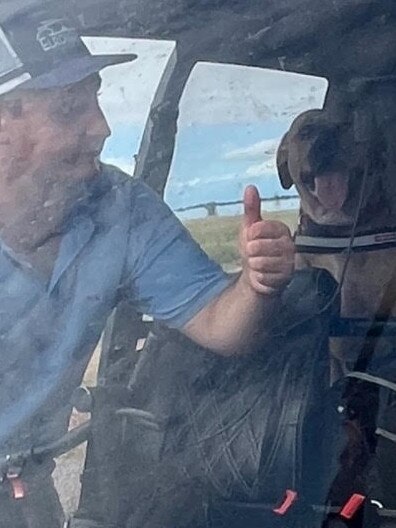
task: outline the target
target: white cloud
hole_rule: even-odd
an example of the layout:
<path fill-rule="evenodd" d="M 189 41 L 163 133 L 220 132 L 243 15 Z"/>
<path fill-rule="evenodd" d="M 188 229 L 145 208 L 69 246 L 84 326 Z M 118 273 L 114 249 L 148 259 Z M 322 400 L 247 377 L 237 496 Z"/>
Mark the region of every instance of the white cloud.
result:
<path fill-rule="evenodd" d="M 126 158 L 118 158 L 106 157 L 102 157 L 102 161 L 105 163 L 116 166 L 117 167 L 127 174 L 133 176 L 134 172 L 135 164 L 133 157 L 131 160 Z"/>
<path fill-rule="evenodd" d="M 266 177 L 273 176 L 277 174 L 276 160 L 272 159 L 265 162 L 258 164 L 253 165 L 249 167 L 246 171 L 246 177 L 255 177 L 259 176 Z"/>
<path fill-rule="evenodd" d="M 206 178 L 206 181 L 211 183 L 216 182 L 232 181 L 236 181 L 239 177 L 239 175 L 235 173 L 229 173 L 227 174 L 223 174 L 218 176 L 214 176 Z"/>
<path fill-rule="evenodd" d="M 242 148 L 234 149 L 224 154 L 223 157 L 224 160 L 253 160 L 257 159 L 261 160 L 268 157 L 272 158 L 276 156 L 276 151 L 280 142 L 280 138 L 275 138 L 271 139 L 267 139 Z"/>
<path fill-rule="evenodd" d="M 195 187 L 201 183 L 202 179 L 197 177 L 190 180 L 184 181 L 178 181 L 172 180 L 172 186 L 176 189 L 181 189 Z"/>
<path fill-rule="evenodd" d="M 233 161 L 237 160 L 248 161 L 255 161 L 259 163 L 254 163 L 247 168 L 242 178 L 256 177 L 260 176 L 265 177 L 273 176 L 277 174 L 276 159 L 276 152 L 281 138 L 273 138 L 260 141 L 246 147 L 230 150 L 223 155 L 223 159 L 227 161 Z"/>
<path fill-rule="evenodd" d="M 276 159 L 276 154 L 281 138 L 271 138 L 251 144 L 245 147 L 231 150 L 227 152 L 223 155 L 223 159 L 227 161 L 251 161 L 256 162 L 249 166 L 246 170 L 242 178 L 256 177 L 260 176 L 265 177 L 273 176 L 277 174 Z"/>
<path fill-rule="evenodd" d="M 244 172 L 242 173 L 231 173 L 218 175 L 214 174 L 209 175 L 204 178 L 195 178 L 191 180 L 181 181 L 183 180 L 175 180 L 174 178 L 170 178 L 169 182 L 173 190 L 179 191 L 199 186 L 199 185 L 203 186 L 209 184 L 216 184 L 222 182 L 232 182 L 237 183 L 241 181 L 249 180 L 253 177 L 261 176 L 274 176 L 276 173 L 276 169 L 274 164 L 270 162 L 253 165 Z"/>

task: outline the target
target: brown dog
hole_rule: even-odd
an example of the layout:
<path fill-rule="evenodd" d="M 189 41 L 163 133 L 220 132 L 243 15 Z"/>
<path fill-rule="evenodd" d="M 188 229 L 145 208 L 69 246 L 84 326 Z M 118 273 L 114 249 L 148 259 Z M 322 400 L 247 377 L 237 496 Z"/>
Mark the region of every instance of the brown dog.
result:
<path fill-rule="evenodd" d="M 325 239 L 346 241 L 344 250 L 335 252 L 328 250 L 317 252 L 306 247 L 304 253 L 297 253 L 297 268 L 316 267 L 327 269 L 339 283 L 345 273 L 341 293 L 342 315 L 346 317 L 359 317 L 370 318 L 383 316 L 385 312 L 391 311 L 392 315 L 396 315 L 396 303 L 386 307 L 382 301 L 386 290 L 388 299 L 396 299 L 396 281 L 393 277 L 396 264 L 396 248 L 378 249 L 368 248 L 358 252 L 352 251 L 348 259 L 349 238 L 354 230 L 357 242 L 362 239 L 362 235 L 372 231 L 379 232 L 386 230 L 385 238 L 392 239 L 392 227 L 396 226 L 395 220 L 383 205 L 386 201 L 382 193 L 383 160 L 379 141 L 375 138 L 371 149 L 355 140 L 352 123 L 348 122 L 336 122 L 325 110 L 310 110 L 297 117 L 282 140 L 277 155 L 278 172 L 283 187 L 287 189 L 295 185 L 301 200 L 300 218 L 298 234 L 316 237 L 319 244 Z M 331 346 L 334 355 L 339 359 L 343 371 L 347 370 L 347 363 L 355 360 L 362 344 L 362 339 L 335 339 Z"/>
<path fill-rule="evenodd" d="M 372 319 L 396 314 L 396 220 L 393 205 L 396 201 L 390 180 L 394 178 L 392 168 L 393 130 L 388 131 L 387 148 L 382 147 L 383 137 L 375 132 L 365 144 L 356 142 L 353 123 L 334 121 L 325 110 L 313 110 L 298 116 L 284 137 L 278 151 L 277 162 L 280 179 L 285 189 L 295 185 L 301 198 L 300 219 L 296 241 L 312 240 L 314 245 L 301 246 L 304 252 L 297 253 L 297 268 L 312 267 L 326 268 L 341 285 L 341 310 L 344 317 Z M 363 490 L 379 498 L 389 509 L 396 508 L 396 468 L 395 443 L 389 440 L 389 435 L 396 435 L 394 399 L 380 400 L 377 384 L 352 380 L 345 395 L 347 409 L 353 409 L 353 414 L 348 414 L 345 423 L 348 441 L 340 459 L 340 468 L 329 496 L 339 505 L 357 490 Z M 363 337 L 330 339 L 332 382 L 352 369 L 362 352 L 375 359 L 385 358 L 379 378 L 395 381 L 395 372 L 392 363 L 396 343 L 394 338 L 367 339 Z M 342 251 L 327 248 L 325 252 L 317 252 L 317 246 L 341 241 L 338 236 L 347 241 Z M 363 240 L 360 251 L 350 251 L 350 239 L 352 232 L 355 236 L 356 247 Z M 378 414 L 378 402 L 383 400 L 383 410 Z"/>

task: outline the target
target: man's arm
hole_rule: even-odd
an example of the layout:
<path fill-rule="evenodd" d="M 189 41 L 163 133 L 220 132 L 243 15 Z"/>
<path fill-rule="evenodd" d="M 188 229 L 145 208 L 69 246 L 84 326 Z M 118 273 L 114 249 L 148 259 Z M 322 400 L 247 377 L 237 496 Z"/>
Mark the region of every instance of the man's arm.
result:
<path fill-rule="evenodd" d="M 244 269 L 235 282 L 204 308 L 187 323 L 182 330 L 186 335 L 201 345 L 224 355 L 240 354 L 253 349 L 257 338 L 263 336 L 276 315 L 278 305 L 278 295 L 291 277 L 294 267 L 294 246 L 288 227 L 280 222 L 261 220 L 259 195 L 255 187 L 248 187 L 245 193 L 244 202 L 245 208 L 244 221 L 241 229 L 240 248 Z"/>

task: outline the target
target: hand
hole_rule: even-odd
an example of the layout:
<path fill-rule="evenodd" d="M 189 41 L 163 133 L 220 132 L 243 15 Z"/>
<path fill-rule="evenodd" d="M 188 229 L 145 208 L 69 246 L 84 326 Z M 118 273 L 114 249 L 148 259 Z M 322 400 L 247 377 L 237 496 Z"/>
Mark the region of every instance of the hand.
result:
<path fill-rule="evenodd" d="M 257 188 L 253 186 L 248 186 L 245 191 L 244 198 L 244 217 L 240 237 L 240 251 L 243 262 L 243 271 L 242 275 L 251 287 L 260 294 L 273 294 L 286 285 L 291 278 L 294 268 L 294 244 L 288 227 L 283 222 L 262 219 L 260 198 Z"/>

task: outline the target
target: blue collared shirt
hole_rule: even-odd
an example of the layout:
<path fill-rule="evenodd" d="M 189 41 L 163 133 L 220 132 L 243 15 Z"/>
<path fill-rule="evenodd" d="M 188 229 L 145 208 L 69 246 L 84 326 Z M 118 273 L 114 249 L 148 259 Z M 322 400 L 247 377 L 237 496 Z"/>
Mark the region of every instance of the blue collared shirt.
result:
<path fill-rule="evenodd" d="M 126 176 L 116 168 L 104 165 L 100 179 L 109 187 L 96 201 L 94 209 L 84 211 L 74 217 L 63 237 L 50 281 L 42 277 L 2 244 L 0 254 L 0 345 L 1 355 L 0 378 L 0 455 L 7 449 L 20 449 L 57 438 L 66 429 L 70 407 L 69 402 L 72 390 L 81 382 L 84 371 L 112 310 L 122 297 L 129 299 L 140 313 L 148 314 L 174 328 L 181 328 L 210 301 L 221 293 L 229 284 L 229 280 L 218 265 L 210 260 L 168 208 L 147 186 Z"/>

